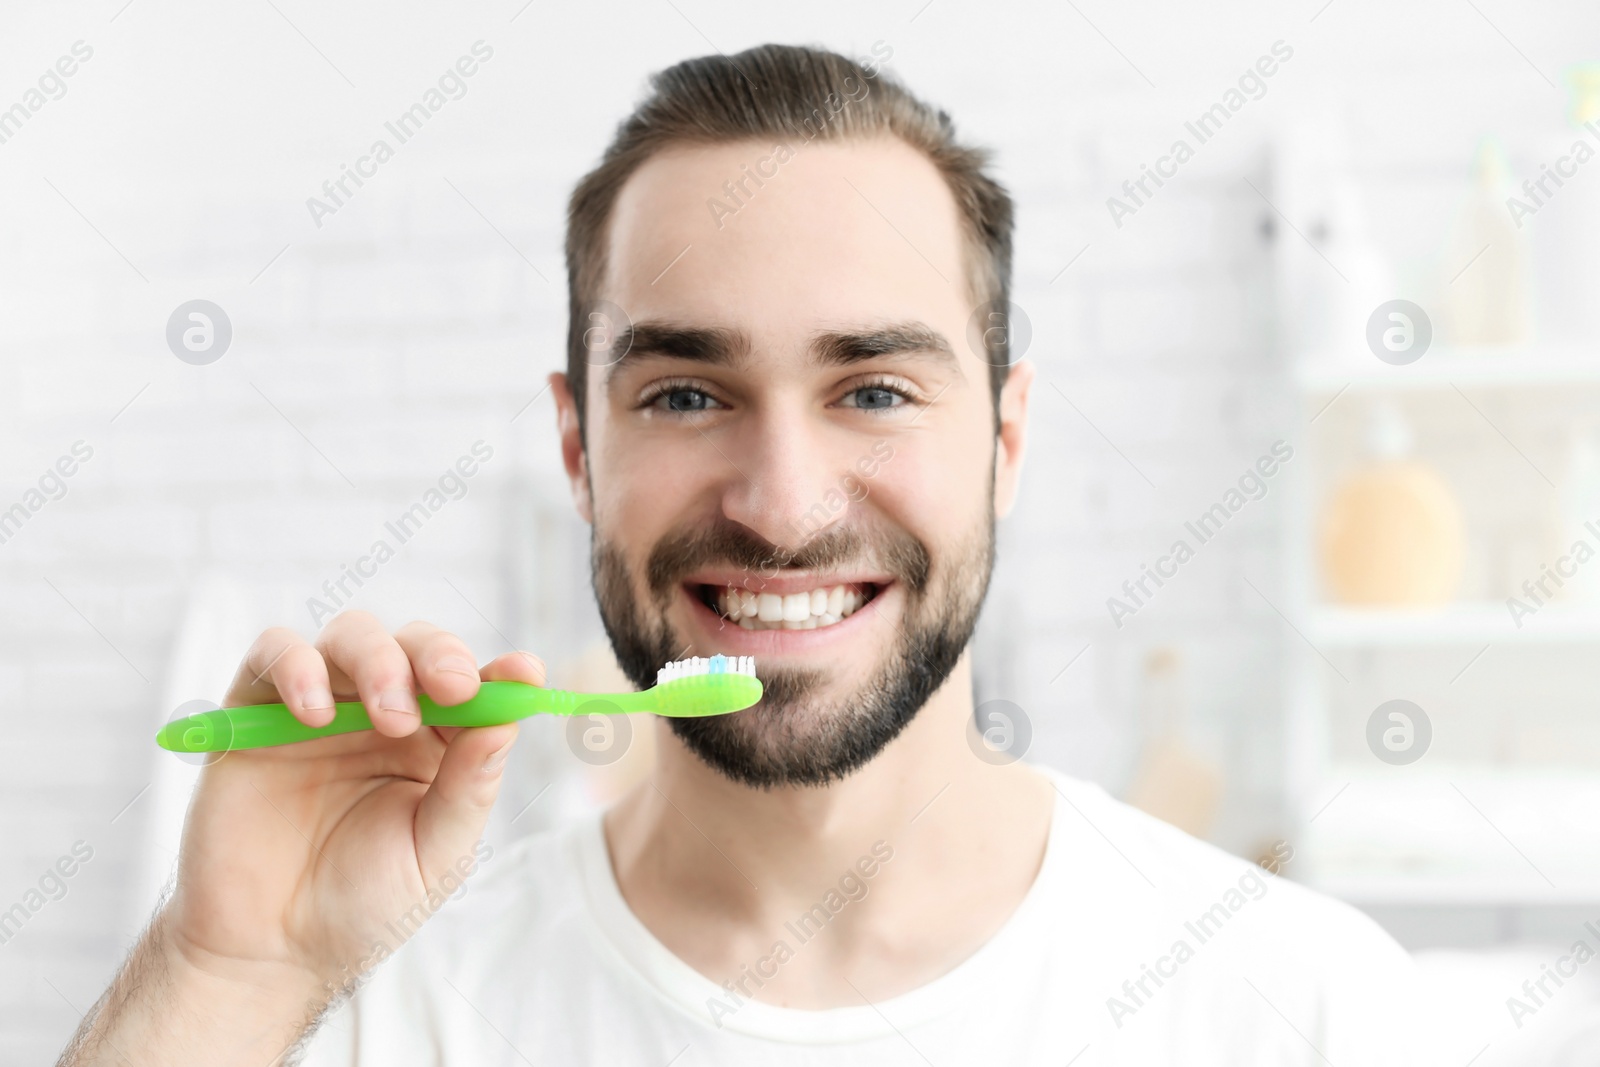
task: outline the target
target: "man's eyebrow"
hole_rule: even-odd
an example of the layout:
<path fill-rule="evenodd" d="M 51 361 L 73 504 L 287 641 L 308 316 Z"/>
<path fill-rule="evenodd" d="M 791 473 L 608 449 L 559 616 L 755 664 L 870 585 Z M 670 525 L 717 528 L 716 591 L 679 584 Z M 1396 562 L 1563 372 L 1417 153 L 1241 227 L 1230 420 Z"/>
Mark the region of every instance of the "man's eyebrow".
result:
<path fill-rule="evenodd" d="M 940 361 L 958 366 L 957 358 L 949 343 L 940 332 L 920 322 L 905 322 L 858 331 L 829 331 L 814 335 L 812 348 L 819 361 L 825 364 L 846 365 L 878 357 L 905 354 L 931 354 Z"/>
<path fill-rule="evenodd" d="M 607 371 L 607 381 L 630 362 L 653 357 L 680 359 L 720 366 L 734 366 L 749 356 L 752 349 L 751 339 L 741 330 L 719 327 L 694 327 L 655 322 L 639 322 L 624 328 L 616 333 L 610 350 L 624 353 L 614 359 Z M 820 332 L 812 337 L 811 348 L 817 360 L 826 365 L 848 365 L 877 357 L 919 354 L 929 355 L 959 370 L 959 361 L 943 334 L 921 322 L 905 322 L 859 330 Z"/>
<path fill-rule="evenodd" d="M 717 327 L 691 327 L 655 322 L 641 322 L 625 327 L 615 335 L 611 351 L 623 353 L 615 358 L 607 374 L 607 380 L 630 361 L 652 356 L 688 360 L 724 366 L 736 364 L 749 354 L 751 346 L 748 336 L 739 330 Z"/>

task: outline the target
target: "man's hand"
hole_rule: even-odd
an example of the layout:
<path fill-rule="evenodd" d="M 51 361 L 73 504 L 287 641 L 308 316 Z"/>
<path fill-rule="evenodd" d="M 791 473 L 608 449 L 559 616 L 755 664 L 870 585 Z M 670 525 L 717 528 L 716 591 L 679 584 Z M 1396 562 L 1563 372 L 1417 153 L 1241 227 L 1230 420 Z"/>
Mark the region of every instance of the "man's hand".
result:
<path fill-rule="evenodd" d="M 313 646 L 288 629 L 267 630 L 253 643 L 225 699 L 225 706 L 282 701 L 308 726 L 330 722 L 335 700 L 361 699 L 375 729 L 279 747 L 225 753 L 205 766 L 186 818 L 175 892 L 61 1062 L 65 1063 L 268 1063 L 292 1045 L 338 990 L 355 979 L 378 945 L 394 951 L 397 928 L 412 932 L 432 891 L 446 897 L 476 860 L 474 849 L 499 790 L 504 762 L 517 734 L 516 724 L 470 729 L 421 727 L 415 694 L 420 691 L 446 706 L 475 695 L 481 680 L 513 680 L 544 685 L 544 665 L 526 652 L 503 655 L 480 670 L 463 641 L 427 623 L 413 622 L 391 636 L 367 613 L 348 612 L 331 621 Z"/>

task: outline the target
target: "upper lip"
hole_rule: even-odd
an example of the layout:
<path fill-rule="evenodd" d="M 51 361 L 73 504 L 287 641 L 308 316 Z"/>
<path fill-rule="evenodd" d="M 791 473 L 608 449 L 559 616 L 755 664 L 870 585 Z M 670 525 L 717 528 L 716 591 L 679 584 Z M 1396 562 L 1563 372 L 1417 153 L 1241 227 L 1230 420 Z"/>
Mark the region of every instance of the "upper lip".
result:
<path fill-rule="evenodd" d="M 691 586 L 698 585 L 723 586 L 744 589 L 754 593 L 767 593 L 783 595 L 829 588 L 841 585 L 875 585 L 881 587 L 890 583 L 893 577 L 878 572 L 846 571 L 827 573 L 812 571 L 779 571 L 775 576 L 739 568 L 704 568 L 686 577 L 684 583 Z"/>

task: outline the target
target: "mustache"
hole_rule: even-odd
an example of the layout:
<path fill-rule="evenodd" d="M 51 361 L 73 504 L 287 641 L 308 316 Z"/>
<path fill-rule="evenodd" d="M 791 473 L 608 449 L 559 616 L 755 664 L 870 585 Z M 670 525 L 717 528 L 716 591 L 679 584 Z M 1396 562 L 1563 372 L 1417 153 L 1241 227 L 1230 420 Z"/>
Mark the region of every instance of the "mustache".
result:
<path fill-rule="evenodd" d="M 724 519 L 709 527 L 699 526 L 672 531 L 655 544 L 647 561 L 646 576 L 651 592 L 658 601 L 665 602 L 684 576 L 710 564 L 730 564 L 759 577 L 775 577 L 781 569 L 827 570 L 869 560 L 906 584 L 912 594 L 922 594 L 928 585 L 932 565 L 930 554 L 921 541 L 905 531 L 890 530 L 871 537 L 855 527 L 840 527 L 822 532 L 795 549 L 784 549 L 767 542 L 742 525 Z"/>

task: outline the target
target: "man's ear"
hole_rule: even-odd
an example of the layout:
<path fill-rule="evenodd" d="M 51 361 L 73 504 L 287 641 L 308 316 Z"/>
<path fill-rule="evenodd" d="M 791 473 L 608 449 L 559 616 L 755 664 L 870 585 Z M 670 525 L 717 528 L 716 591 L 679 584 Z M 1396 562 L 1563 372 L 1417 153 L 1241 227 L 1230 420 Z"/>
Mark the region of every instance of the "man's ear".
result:
<path fill-rule="evenodd" d="M 586 456 L 579 426 L 576 402 L 565 373 L 556 372 L 549 376 L 548 382 L 555 400 L 562 457 L 576 510 L 586 522 L 593 523 L 593 510 Z"/>
<path fill-rule="evenodd" d="M 995 518 L 1003 518 L 1010 513 L 1015 502 L 1026 445 L 1026 422 L 1030 393 L 1035 376 L 1034 365 L 1026 361 L 1019 361 L 1011 367 L 1000 395 L 998 432 L 995 455 Z"/>

